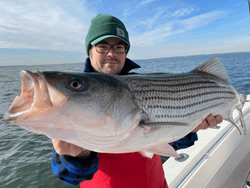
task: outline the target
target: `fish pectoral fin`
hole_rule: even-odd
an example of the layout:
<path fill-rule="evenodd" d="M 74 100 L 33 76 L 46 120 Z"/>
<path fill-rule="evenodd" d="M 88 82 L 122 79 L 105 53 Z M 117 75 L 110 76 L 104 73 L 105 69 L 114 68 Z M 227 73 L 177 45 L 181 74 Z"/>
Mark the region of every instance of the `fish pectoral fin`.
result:
<path fill-rule="evenodd" d="M 160 126 L 188 126 L 189 124 L 185 122 L 149 122 L 147 123 L 143 122 L 138 125 L 147 126 L 155 126 L 153 127 Z"/>
<path fill-rule="evenodd" d="M 188 126 L 189 124 L 185 122 L 150 122 L 148 123 L 142 122 L 138 125 L 143 128 L 143 132 L 145 133 L 149 133 L 151 131 L 157 130 L 165 126 Z"/>
<path fill-rule="evenodd" d="M 151 158 L 152 158 L 153 154 L 156 154 L 164 156 L 176 157 L 180 157 L 177 152 L 176 152 L 172 146 L 167 143 L 162 143 L 164 144 L 159 144 L 145 151 L 143 151 L 139 152 L 144 156 Z"/>

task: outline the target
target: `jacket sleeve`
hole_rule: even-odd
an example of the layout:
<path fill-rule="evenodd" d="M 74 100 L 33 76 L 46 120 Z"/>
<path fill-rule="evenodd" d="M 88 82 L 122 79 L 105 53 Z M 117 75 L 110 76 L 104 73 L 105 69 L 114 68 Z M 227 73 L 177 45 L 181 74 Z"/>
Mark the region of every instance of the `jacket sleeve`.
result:
<path fill-rule="evenodd" d="M 198 140 L 198 138 L 197 133 L 189 133 L 189 134 L 182 138 L 174 142 L 170 143 L 169 144 L 176 150 L 187 148 L 195 144 L 193 143 Z"/>
<path fill-rule="evenodd" d="M 67 183 L 72 185 L 76 185 L 86 180 L 90 180 L 92 179 L 94 174 L 98 169 L 98 162 L 99 162 L 98 158 L 98 154 L 95 152 L 91 152 L 90 156 L 86 159 L 81 159 L 81 160 L 77 158 L 65 155 L 59 155 L 53 148 L 52 165 L 52 169 L 54 174 L 62 180 Z"/>

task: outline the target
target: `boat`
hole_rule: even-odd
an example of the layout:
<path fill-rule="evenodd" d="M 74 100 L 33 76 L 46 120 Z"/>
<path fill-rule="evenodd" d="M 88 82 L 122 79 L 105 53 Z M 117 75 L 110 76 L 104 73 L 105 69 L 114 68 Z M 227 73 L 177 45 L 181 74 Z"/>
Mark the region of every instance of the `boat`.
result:
<path fill-rule="evenodd" d="M 178 158 L 169 158 L 163 165 L 165 176 L 166 179 L 170 188 L 250 188 L 250 102 L 246 102 L 243 109 L 244 118 L 246 123 L 247 132 L 246 135 L 242 134 L 229 122 L 225 121 L 213 128 L 198 131 L 198 136 L 199 140 L 195 142 L 194 146 L 192 146 L 186 149 L 178 150 L 180 157 Z M 234 111 L 233 116 L 234 120 L 239 127 L 241 125 L 237 111 Z M 250 100 L 250 95 L 248 95 L 248 100 Z"/>

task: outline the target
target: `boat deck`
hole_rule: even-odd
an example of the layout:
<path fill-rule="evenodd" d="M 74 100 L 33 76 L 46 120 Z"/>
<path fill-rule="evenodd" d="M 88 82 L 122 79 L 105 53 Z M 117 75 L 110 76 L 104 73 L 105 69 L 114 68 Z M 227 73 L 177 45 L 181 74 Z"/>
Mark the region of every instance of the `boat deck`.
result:
<path fill-rule="evenodd" d="M 247 184 L 247 181 L 250 181 L 249 170 L 250 172 L 250 102 L 247 102 L 243 109 L 244 117 L 247 127 L 247 135 L 240 135 L 239 132 L 232 124 L 225 121 L 216 128 L 218 129 L 210 129 L 198 132 L 199 139 L 194 146 L 178 151 L 179 154 L 184 153 L 189 156 L 187 159 L 182 162 L 178 162 L 172 157 L 167 160 L 163 165 L 165 176 L 170 188 L 191 188 L 196 187 L 203 188 L 246 188 Z M 240 124 L 237 111 L 232 114 L 237 125 Z M 250 95 L 248 95 L 248 100 L 250 99 Z"/>
<path fill-rule="evenodd" d="M 242 188 L 246 188 L 247 183 L 248 183 L 250 187 L 250 183 L 250 151 L 246 156 L 240 163 L 233 172 L 228 178 L 228 180 L 220 187 L 223 188 L 235 188 L 237 187 Z"/>

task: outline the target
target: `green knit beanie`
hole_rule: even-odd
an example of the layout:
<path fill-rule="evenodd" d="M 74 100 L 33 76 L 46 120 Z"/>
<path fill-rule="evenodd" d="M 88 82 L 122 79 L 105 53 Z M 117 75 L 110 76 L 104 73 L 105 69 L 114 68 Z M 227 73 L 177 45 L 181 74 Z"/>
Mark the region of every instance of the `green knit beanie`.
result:
<path fill-rule="evenodd" d="M 91 46 L 96 44 L 101 41 L 108 38 L 115 38 L 119 39 L 124 42 L 128 45 L 128 51 L 130 46 L 129 37 L 128 33 L 124 24 L 117 18 L 107 14 L 99 14 L 94 18 L 92 19 L 90 28 L 86 37 L 85 40 L 86 51 L 89 56 L 89 50 Z"/>

